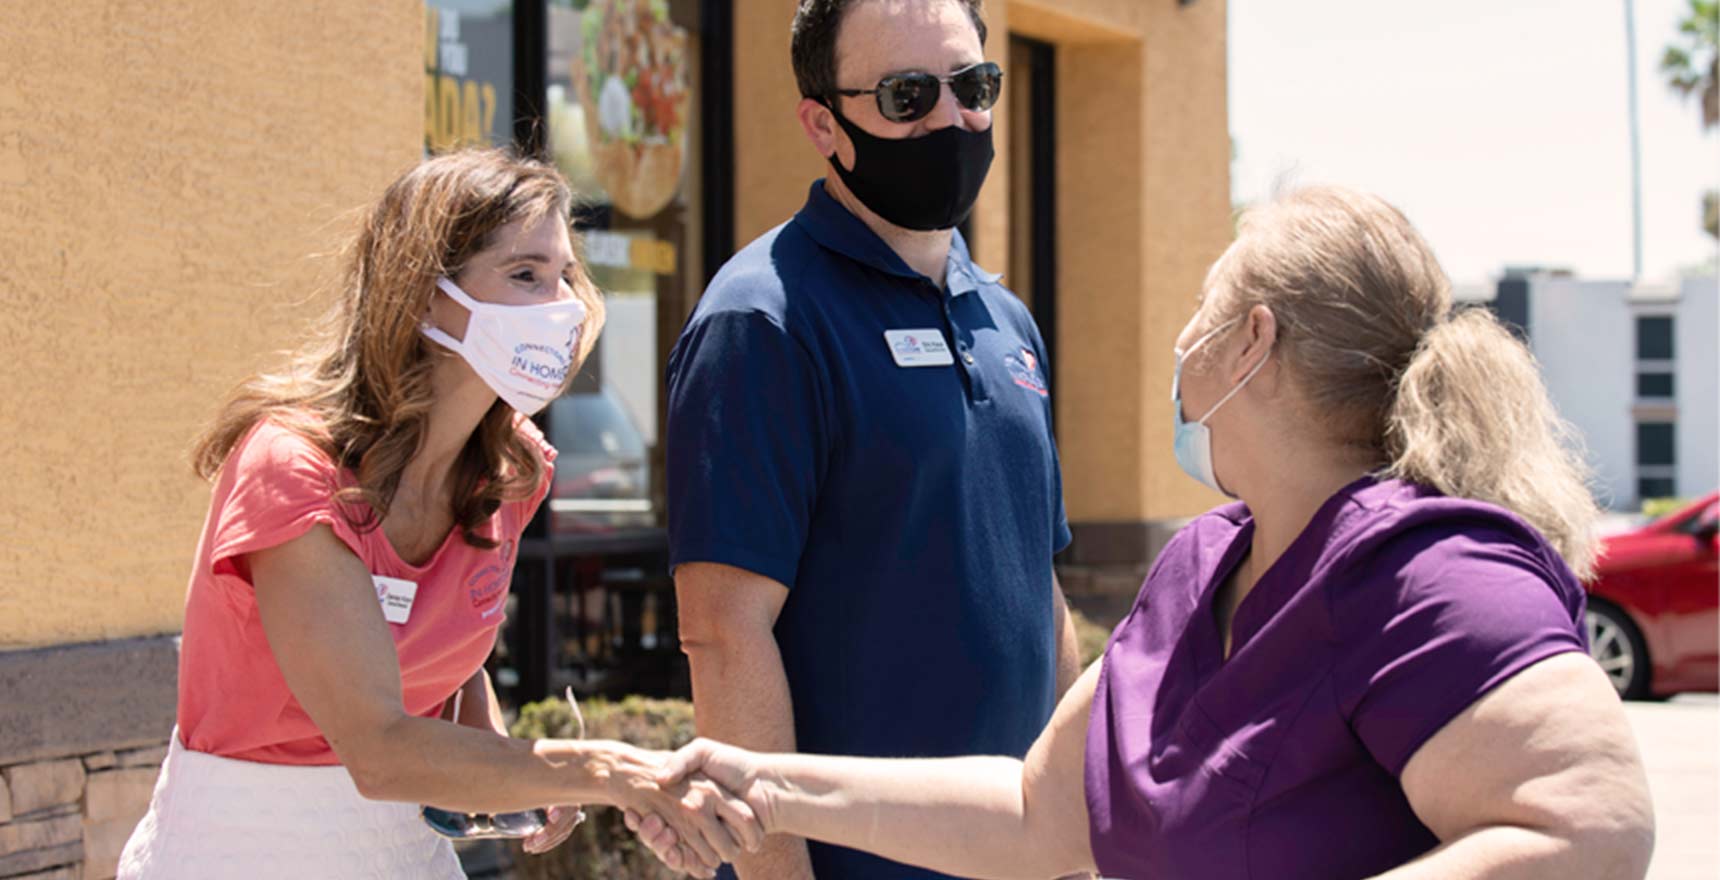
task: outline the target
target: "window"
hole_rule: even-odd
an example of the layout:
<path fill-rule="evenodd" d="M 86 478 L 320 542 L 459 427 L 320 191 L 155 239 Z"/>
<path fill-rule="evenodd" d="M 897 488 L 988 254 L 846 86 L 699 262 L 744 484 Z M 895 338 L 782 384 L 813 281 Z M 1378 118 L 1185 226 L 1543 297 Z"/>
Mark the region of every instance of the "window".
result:
<path fill-rule="evenodd" d="M 512 140 L 514 79 L 513 20 L 509 5 L 476 0 L 433 0 L 425 4 L 425 63 L 424 144 L 426 155 L 475 144 L 507 145 Z"/>
<path fill-rule="evenodd" d="M 1638 479 L 1638 498 L 1642 500 L 1657 498 L 1668 498 L 1677 496 L 1675 479 L 1668 477 L 1647 477 Z"/>
<path fill-rule="evenodd" d="M 662 382 L 667 354 L 711 273 L 732 251 L 729 106 L 733 64 L 728 0 L 428 0 L 437 7 L 462 9 L 461 35 L 472 37 L 469 19 L 490 8 L 512 18 L 515 43 L 512 90 L 522 96 L 513 131 L 524 149 L 547 156 L 566 176 L 574 189 L 583 263 L 606 296 L 607 326 L 573 384 L 538 420 L 560 453 L 551 494 L 521 545 L 515 580 L 518 613 L 510 612 L 495 674 L 505 702 L 517 705 L 575 686 L 584 695 L 634 693 L 686 696 L 685 664 L 676 639 L 663 516 Z M 458 118 L 470 123 L 471 104 L 461 104 Z"/>
<path fill-rule="evenodd" d="M 1636 355 L 1638 360 L 1670 360 L 1674 358 L 1674 331 L 1673 318 L 1669 316 L 1639 316 L 1636 320 Z"/>
<path fill-rule="evenodd" d="M 1682 533 L 1697 536 L 1704 536 L 1713 533 L 1716 525 L 1717 516 L 1720 516 L 1720 508 L 1712 503 L 1687 518 L 1677 526 L 1677 530 Z"/>
<path fill-rule="evenodd" d="M 552 405 L 550 438 L 571 461 L 558 463 L 552 531 L 558 534 L 604 534 L 662 526 L 664 456 L 659 435 L 666 408 L 661 389 L 667 355 L 704 285 L 702 142 L 697 100 L 702 94 L 700 55 L 703 37 L 701 3 L 606 0 L 549 0 L 546 6 L 546 138 L 549 154 L 574 188 L 585 261 L 595 282 L 606 294 L 607 322 L 602 337 L 566 397 Z M 562 470 L 582 472 L 585 477 L 563 480 Z"/>
<path fill-rule="evenodd" d="M 1496 294 L 1489 306 L 1498 318 L 1521 341 L 1527 342 L 1529 331 L 1529 282 L 1527 277 L 1508 277 L 1499 281 L 1496 288 Z"/>
<path fill-rule="evenodd" d="M 1637 465 L 1642 466 L 1672 466 L 1676 464 L 1675 447 L 1675 425 L 1667 422 L 1645 422 L 1637 424 Z"/>
<path fill-rule="evenodd" d="M 1670 399 L 1674 397 L 1674 377 L 1672 373 L 1646 372 L 1637 374 L 1637 387 L 1636 396 L 1640 399 Z"/>

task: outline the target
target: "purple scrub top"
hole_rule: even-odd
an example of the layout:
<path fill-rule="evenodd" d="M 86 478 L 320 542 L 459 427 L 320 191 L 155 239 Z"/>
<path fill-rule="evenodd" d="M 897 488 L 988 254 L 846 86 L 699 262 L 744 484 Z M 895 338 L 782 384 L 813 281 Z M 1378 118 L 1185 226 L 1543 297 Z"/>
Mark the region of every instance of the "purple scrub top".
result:
<path fill-rule="evenodd" d="M 1103 876 L 1123 880 L 1366 877 L 1405 863 L 1439 844 L 1415 816 L 1397 778 L 1421 744 L 1479 697 L 1530 665 L 1555 654 L 1585 650 L 1583 588 L 1546 540 L 1524 521 L 1493 505 L 1447 497 L 1412 484 L 1363 478 L 1332 496 L 1235 611 L 1230 659 L 1226 660 L 1213 613 L 1214 591 L 1246 554 L 1254 530 L 1251 515 L 1242 503 L 1215 509 L 1181 530 L 1159 556 L 1130 614 L 1111 636 L 1095 695 L 1086 747 L 1085 780 L 1093 852 Z"/>

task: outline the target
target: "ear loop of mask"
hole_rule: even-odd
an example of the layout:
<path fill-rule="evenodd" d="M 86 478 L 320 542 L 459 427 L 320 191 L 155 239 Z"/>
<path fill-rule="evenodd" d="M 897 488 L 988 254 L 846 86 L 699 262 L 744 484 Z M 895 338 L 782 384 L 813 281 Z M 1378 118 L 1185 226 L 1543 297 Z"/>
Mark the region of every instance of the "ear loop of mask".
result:
<path fill-rule="evenodd" d="M 1263 356 L 1238 384 L 1234 386 L 1200 418 L 1193 422 L 1202 426 L 1226 403 L 1243 389 L 1265 365 L 1269 356 Z M 1205 334 L 1190 347 L 1188 351 L 1179 353 L 1177 384 L 1174 396 L 1180 405 L 1180 368 L 1194 352 L 1216 335 L 1242 318 L 1238 317 L 1227 321 Z"/>
<path fill-rule="evenodd" d="M 467 312 L 468 318 L 467 331 L 470 332 L 472 320 L 476 318 L 480 305 L 449 278 L 444 277 L 437 280 L 437 289 L 463 308 Z M 425 335 L 445 348 L 458 354 L 464 355 L 464 340 L 455 340 L 452 335 L 435 324 L 431 317 L 432 306 L 427 304 L 421 328 Z M 457 701 L 460 692 L 455 692 Z"/>

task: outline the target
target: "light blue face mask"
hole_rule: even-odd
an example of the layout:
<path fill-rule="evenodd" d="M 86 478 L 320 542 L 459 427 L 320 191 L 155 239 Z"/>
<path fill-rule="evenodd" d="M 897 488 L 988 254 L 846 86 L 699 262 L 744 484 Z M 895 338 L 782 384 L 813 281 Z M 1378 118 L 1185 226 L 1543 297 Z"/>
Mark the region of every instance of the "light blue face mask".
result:
<path fill-rule="evenodd" d="M 1211 431 L 1206 422 L 1249 382 L 1265 364 L 1266 356 L 1262 358 L 1244 378 L 1195 422 L 1185 422 L 1180 394 L 1180 377 L 1185 359 L 1209 340 L 1236 322 L 1239 318 L 1233 318 L 1208 332 L 1191 345 L 1187 351 L 1173 350 L 1176 356 L 1176 363 L 1173 374 L 1172 396 L 1174 415 L 1174 453 L 1177 463 L 1185 473 L 1205 485 L 1229 497 L 1235 497 L 1221 486 L 1215 472 L 1212 456 Z"/>

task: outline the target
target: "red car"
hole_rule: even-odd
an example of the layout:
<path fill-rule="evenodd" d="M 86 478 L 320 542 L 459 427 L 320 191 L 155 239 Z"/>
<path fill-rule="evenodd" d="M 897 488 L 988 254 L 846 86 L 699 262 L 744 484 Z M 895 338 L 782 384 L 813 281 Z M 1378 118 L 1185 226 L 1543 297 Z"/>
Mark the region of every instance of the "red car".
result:
<path fill-rule="evenodd" d="M 1590 582 L 1587 620 L 1590 651 L 1625 699 L 1664 697 L 1684 691 L 1716 691 L 1720 676 L 1720 559 L 1716 536 L 1720 521 L 1720 493 L 1712 493 L 1700 501 L 1639 528 L 1603 538 L 1595 578 Z"/>

